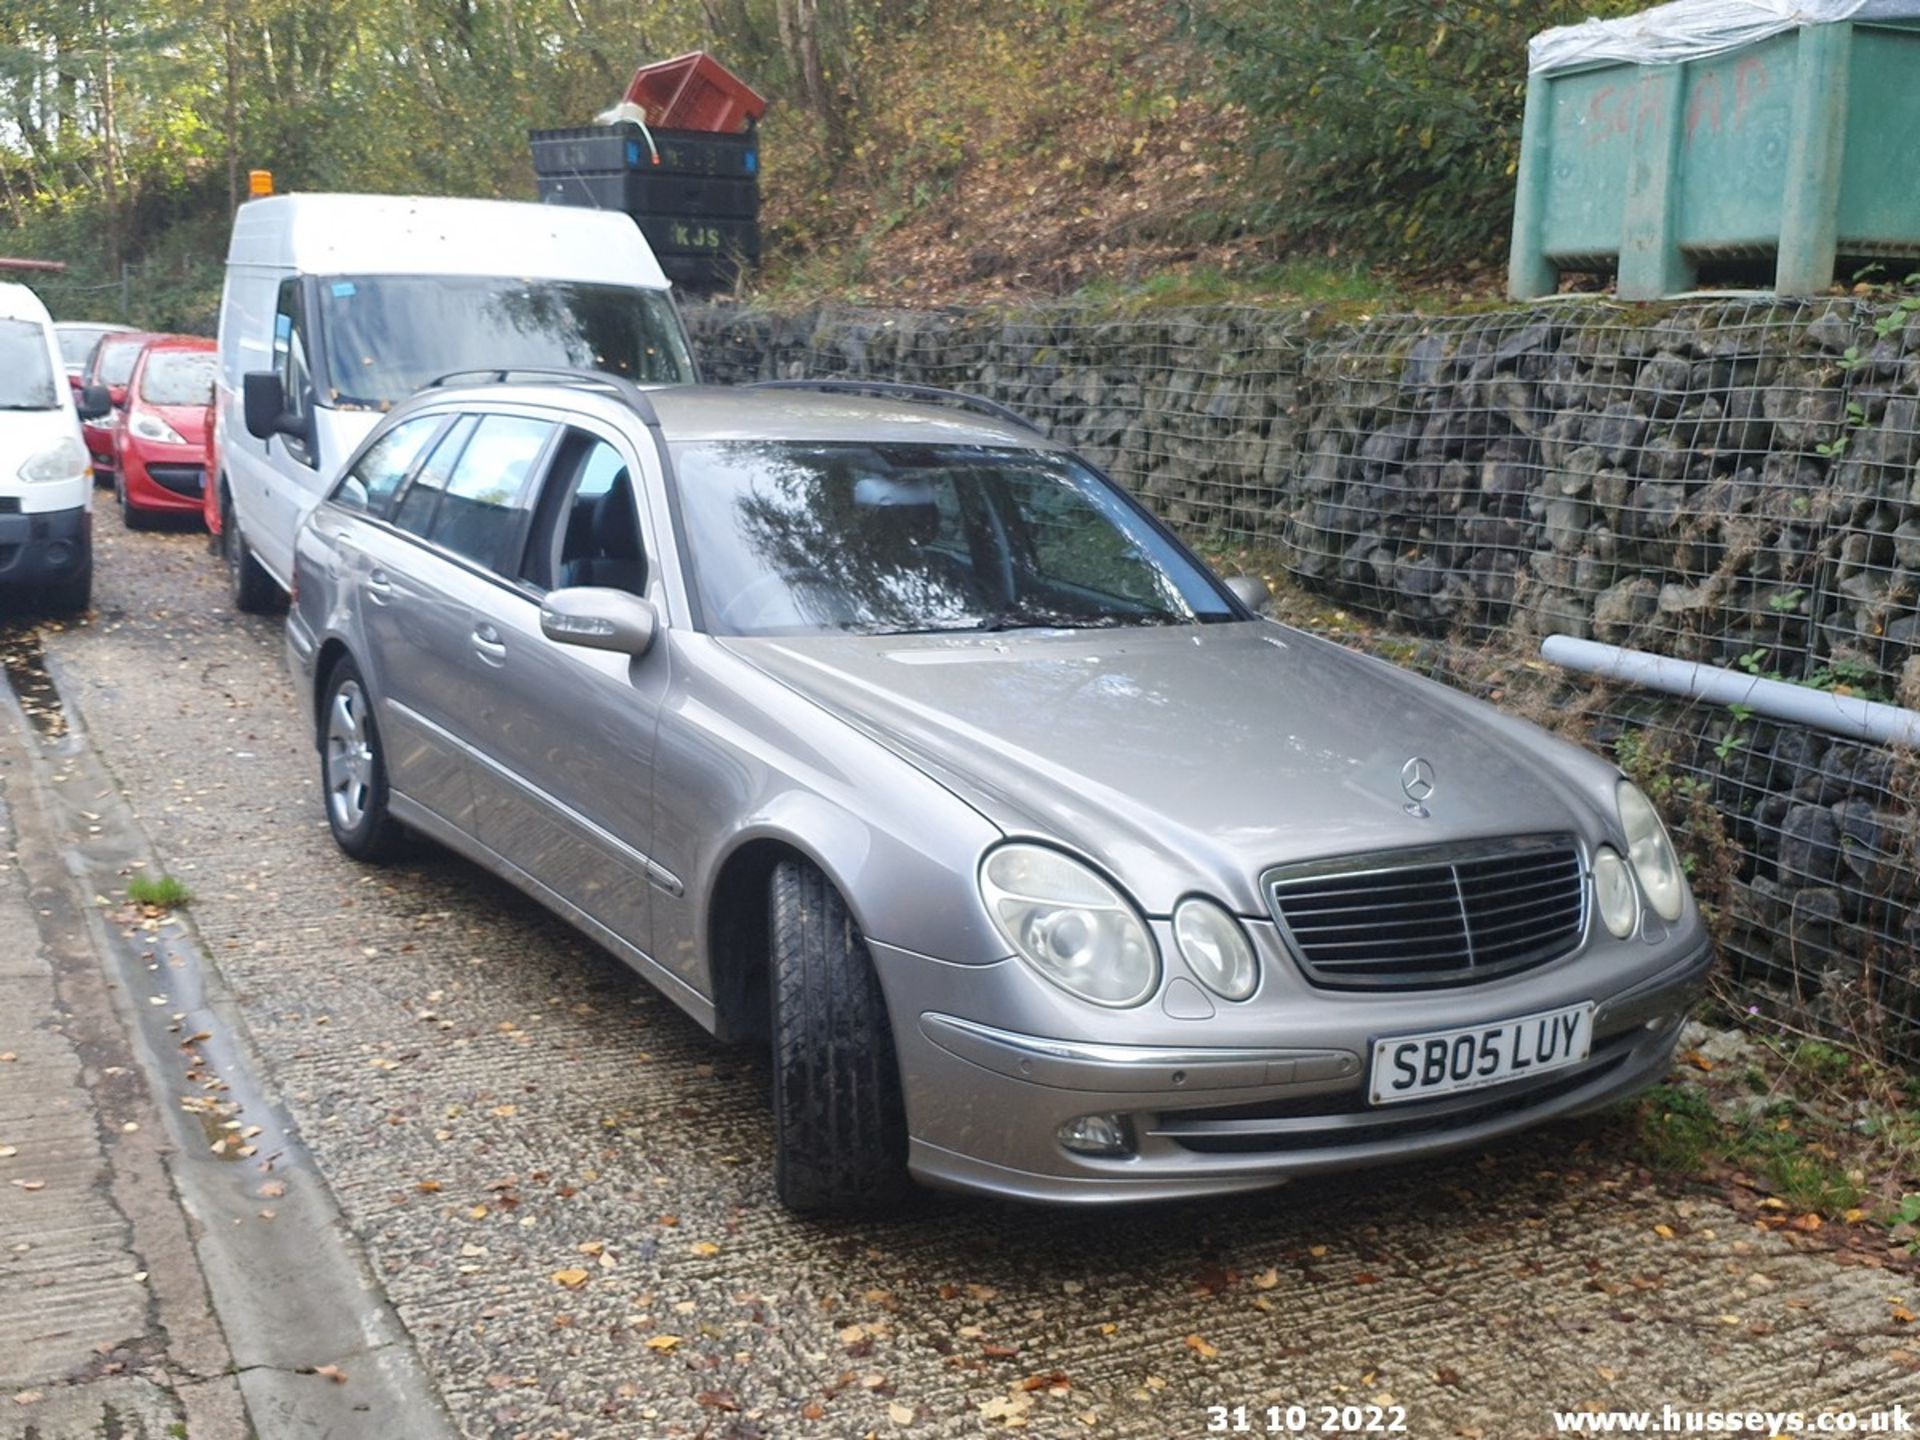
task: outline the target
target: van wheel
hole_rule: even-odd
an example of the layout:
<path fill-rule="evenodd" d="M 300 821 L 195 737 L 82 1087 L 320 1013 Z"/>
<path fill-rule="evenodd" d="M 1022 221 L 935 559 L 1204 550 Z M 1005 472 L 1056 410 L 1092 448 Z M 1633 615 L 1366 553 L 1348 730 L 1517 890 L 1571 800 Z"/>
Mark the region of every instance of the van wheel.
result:
<path fill-rule="evenodd" d="M 380 738 L 366 686 L 351 658 L 342 656 L 327 673 L 318 724 L 324 798 L 330 830 L 340 848 L 355 859 L 375 864 L 392 858 L 400 848 L 403 832 L 388 810 L 388 784 Z"/>
<path fill-rule="evenodd" d="M 85 613 L 90 607 L 93 573 L 92 562 L 88 561 L 82 571 L 46 591 L 46 607 L 49 612 L 69 615 Z"/>
<path fill-rule="evenodd" d="M 247 544 L 229 495 L 222 501 L 222 548 L 227 563 L 231 601 L 235 609 L 245 613 L 264 613 L 272 607 L 277 588 L 271 578 L 255 558 Z"/>
<path fill-rule="evenodd" d="M 771 982 L 775 1183 L 780 1201 L 798 1212 L 843 1212 L 881 1208 L 898 1202 L 907 1191 L 905 1110 L 893 1037 L 882 991 L 869 952 L 841 896 L 816 867 L 798 860 L 777 865 L 770 886 Z"/>

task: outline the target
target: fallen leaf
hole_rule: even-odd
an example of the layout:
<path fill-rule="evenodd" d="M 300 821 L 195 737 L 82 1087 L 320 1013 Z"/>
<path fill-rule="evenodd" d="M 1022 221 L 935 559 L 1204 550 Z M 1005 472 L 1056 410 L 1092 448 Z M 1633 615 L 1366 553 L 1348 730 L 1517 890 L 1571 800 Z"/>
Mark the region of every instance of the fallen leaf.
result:
<path fill-rule="evenodd" d="M 1001 1359 L 1012 1358 L 1018 1355 L 1019 1351 L 1017 1346 L 994 1343 L 987 1343 L 982 1346 L 983 1354 L 990 1358 Z"/>
<path fill-rule="evenodd" d="M 18 1154 L 17 1146 L 9 1145 L 0 1145 L 0 1158 L 12 1158 Z"/>
<path fill-rule="evenodd" d="M 693 1253 L 698 1256 L 709 1257 L 718 1254 L 720 1247 L 715 1243 L 708 1241 L 700 1241 L 694 1243 L 691 1248 Z"/>
<path fill-rule="evenodd" d="M 256 1193 L 260 1198 L 271 1199 L 283 1197 L 288 1189 L 283 1181 L 273 1180 L 261 1184 Z"/>
<path fill-rule="evenodd" d="M 439 1193 L 443 1188 L 441 1182 L 429 1179 L 418 1182 L 415 1189 L 420 1193 L 425 1194 Z"/>
<path fill-rule="evenodd" d="M 703 1407 L 723 1412 L 736 1412 L 740 1408 L 736 1399 L 728 1392 L 705 1391 L 697 1394 L 695 1398 L 697 1404 Z"/>
<path fill-rule="evenodd" d="M 1183 1343 L 1202 1357 L 1207 1359 L 1216 1358 L 1219 1352 L 1216 1347 L 1197 1334 L 1191 1334 L 1186 1336 Z"/>
<path fill-rule="evenodd" d="M 590 1272 L 584 1269 L 571 1268 L 554 1271 L 550 1277 L 555 1284 L 568 1289 L 577 1289 L 586 1284 L 590 1277 Z"/>
<path fill-rule="evenodd" d="M 510 1104 L 504 1104 L 491 1109 L 490 1113 L 494 1116 L 500 1118 L 513 1118 L 517 1113 L 517 1106 Z"/>
<path fill-rule="evenodd" d="M 669 1352 L 676 1348 L 682 1341 L 682 1337 L 671 1334 L 658 1334 L 649 1338 L 645 1343 L 647 1348 L 660 1352 Z"/>
<path fill-rule="evenodd" d="M 1893 1308 L 1891 1314 L 1894 1321 L 1901 1324 L 1914 1324 L 1916 1319 L 1915 1313 L 1903 1305 L 1896 1304 Z"/>
<path fill-rule="evenodd" d="M 1671 1239 L 1675 1238 L 1675 1233 L 1669 1225 L 1663 1224 L 1656 1224 L 1653 1229 L 1655 1233 L 1664 1239 Z"/>
<path fill-rule="evenodd" d="M 810 1421 L 817 1421 L 825 1417 L 825 1409 L 819 1402 L 813 1401 L 804 1406 L 801 1413 L 803 1418 Z"/>
<path fill-rule="evenodd" d="M 38 1179 L 30 1180 L 15 1179 L 9 1182 L 23 1191 L 34 1192 L 44 1189 L 46 1182 Z"/>
<path fill-rule="evenodd" d="M 336 1384 L 345 1384 L 348 1377 L 338 1366 L 329 1364 L 316 1367 L 313 1372 L 317 1376 L 323 1377 Z"/>
<path fill-rule="evenodd" d="M 15 1393 L 11 1397 L 14 1403 L 23 1406 L 28 1406 L 36 1403 L 44 1397 L 43 1392 L 35 1390 L 23 1390 Z M 8 1059 L 12 1058 L 9 1054 Z"/>
<path fill-rule="evenodd" d="M 1279 1276 L 1276 1268 L 1270 1268 L 1253 1277 L 1251 1282 L 1256 1289 L 1267 1290 L 1277 1287 L 1279 1281 Z"/>
<path fill-rule="evenodd" d="M 896 1401 L 888 1404 L 887 1411 L 889 1420 L 896 1425 L 903 1426 L 911 1424 L 915 1417 L 916 1412 L 913 1407 Z"/>
<path fill-rule="evenodd" d="M 487 1205 L 480 1204 L 470 1207 L 467 1213 L 469 1218 L 477 1220 L 486 1218 L 489 1212 Z"/>
<path fill-rule="evenodd" d="M 604 1241 L 585 1241 L 576 1246 L 579 1253 L 589 1256 L 599 1256 L 605 1251 Z"/>

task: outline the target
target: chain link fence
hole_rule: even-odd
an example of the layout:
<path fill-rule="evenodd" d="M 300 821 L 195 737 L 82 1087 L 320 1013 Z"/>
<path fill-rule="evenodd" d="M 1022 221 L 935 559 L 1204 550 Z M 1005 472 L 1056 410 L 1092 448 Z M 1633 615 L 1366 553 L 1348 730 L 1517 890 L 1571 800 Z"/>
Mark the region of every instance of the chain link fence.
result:
<path fill-rule="evenodd" d="M 1194 540 L 1259 550 L 1306 588 L 1383 627 L 1376 648 L 1405 660 L 1408 635 L 1436 637 L 1419 651 L 1437 676 L 1519 709 L 1610 755 L 1651 790 L 1678 831 L 1736 981 L 1756 1000 L 1883 1055 L 1920 1066 L 1920 857 L 1911 756 L 1556 674 L 1532 659 L 1543 636 L 1569 633 L 1911 706 L 1920 694 L 1920 301 L 1815 302 L 1734 298 L 1630 309 L 1589 300 L 1454 317 L 1387 316 L 1327 331 L 1305 314 L 1243 306 L 1112 315 L 1069 305 L 1001 312 L 887 314 L 835 307 L 784 317 L 715 309 L 691 316 L 710 379 L 834 376 L 939 385 L 991 396 L 1091 457 Z"/>

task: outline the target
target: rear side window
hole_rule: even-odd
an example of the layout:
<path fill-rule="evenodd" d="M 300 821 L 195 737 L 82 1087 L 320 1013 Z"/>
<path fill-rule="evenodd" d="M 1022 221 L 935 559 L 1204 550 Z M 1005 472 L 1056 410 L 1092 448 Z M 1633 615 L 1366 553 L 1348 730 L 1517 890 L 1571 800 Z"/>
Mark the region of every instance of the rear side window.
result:
<path fill-rule="evenodd" d="M 429 531 L 430 540 L 491 570 L 504 567 L 522 515 L 522 502 L 532 478 L 536 462 L 556 427 L 552 423 L 524 417 L 493 415 L 481 420 L 450 474 Z"/>
<path fill-rule="evenodd" d="M 384 517 L 393 497 L 443 420 L 443 416 L 421 416 L 396 426 L 375 442 L 342 479 L 331 498 L 345 508 Z"/>

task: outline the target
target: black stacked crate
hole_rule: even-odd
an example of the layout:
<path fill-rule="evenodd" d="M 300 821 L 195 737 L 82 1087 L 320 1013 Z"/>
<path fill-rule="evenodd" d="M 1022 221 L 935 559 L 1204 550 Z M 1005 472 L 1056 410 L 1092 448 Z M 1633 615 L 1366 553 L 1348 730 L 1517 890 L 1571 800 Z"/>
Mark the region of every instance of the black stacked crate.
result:
<path fill-rule="evenodd" d="M 758 137 L 752 132 L 723 134 L 700 131 L 652 130 L 651 137 L 636 124 L 530 131 L 533 163 L 542 202 L 619 210 L 635 219 L 669 279 L 690 292 L 730 288 L 743 268 L 751 268 L 760 260 Z"/>

